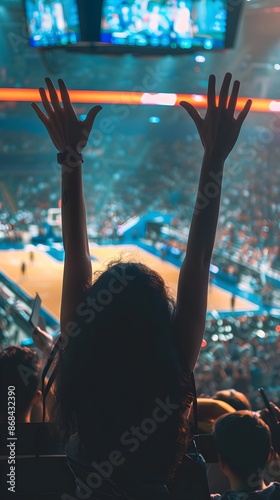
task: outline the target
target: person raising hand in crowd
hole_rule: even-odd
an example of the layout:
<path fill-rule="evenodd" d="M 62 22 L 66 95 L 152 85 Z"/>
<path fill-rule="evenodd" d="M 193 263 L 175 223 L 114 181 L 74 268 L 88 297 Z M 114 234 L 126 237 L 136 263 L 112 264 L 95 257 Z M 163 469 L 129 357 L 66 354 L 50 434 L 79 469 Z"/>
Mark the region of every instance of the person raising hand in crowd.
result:
<path fill-rule="evenodd" d="M 89 498 L 98 498 L 103 494 L 108 498 L 129 498 L 135 500 L 170 498 L 168 488 L 188 444 L 188 415 L 194 396 L 192 374 L 201 346 L 205 324 L 209 270 L 218 219 L 223 171 L 226 158 L 236 143 L 243 122 L 248 114 L 251 104 L 249 99 L 238 116 L 234 117 L 240 82 L 235 81 L 229 98 L 232 74 L 226 73 L 217 103 L 216 96 L 216 81 L 212 74 L 209 79 L 207 112 L 203 119 L 193 106 L 185 101 L 181 103 L 196 125 L 204 150 L 197 196 L 190 228 L 187 251 L 180 273 L 176 301 L 171 297 L 161 276 L 140 262 L 113 262 L 92 283 L 92 271 L 87 234 L 85 205 L 82 184 L 82 150 L 86 145 L 95 119 L 101 108 L 97 106 L 91 109 L 83 122 L 77 118 L 64 81 L 58 80 L 62 104 L 52 81 L 46 78 L 48 93 L 41 87 L 40 92 L 44 113 L 35 102 L 31 105 L 44 124 L 58 153 L 62 176 L 62 224 L 65 255 L 61 312 L 61 334 L 56 345 L 57 349 L 55 391 L 57 402 L 57 419 L 64 424 L 68 460 L 80 486 L 89 491 Z"/>

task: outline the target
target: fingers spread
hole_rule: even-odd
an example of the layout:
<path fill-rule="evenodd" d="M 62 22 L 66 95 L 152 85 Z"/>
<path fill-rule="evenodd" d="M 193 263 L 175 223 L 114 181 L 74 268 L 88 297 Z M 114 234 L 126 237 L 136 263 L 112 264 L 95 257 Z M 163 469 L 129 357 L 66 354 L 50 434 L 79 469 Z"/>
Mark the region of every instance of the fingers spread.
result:
<path fill-rule="evenodd" d="M 69 95 L 65 82 L 61 79 L 59 79 L 58 82 L 60 90 L 62 102 L 66 113 L 71 114 L 76 116 L 76 114 L 73 108 Z"/>
<path fill-rule="evenodd" d="M 181 101 L 180 104 L 188 113 L 190 115 L 197 127 L 199 127 L 203 121 L 202 117 L 201 116 L 194 106 L 193 106 L 189 103 L 185 101 Z"/>
<path fill-rule="evenodd" d="M 48 116 L 41 110 L 37 104 L 33 102 L 31 105 L 40 120 L 42 121 L 46 128 L 56 148 L 60 151 L 61 151 L 61 140 L 56 130 L 54 130 L 53 126 Z"/>
<path fill-rule="evenodd" d="M 61 137 L 62 138 L 64 138 L 64 134 L 63 125 L 61 120 L 63 120 L 63 110 L 60 104 L 58 94 L 51 79 L 50 78 L 46 78 L 45 80 L 47 85 L 54 112 L 53 113 L 52 117 L 53 121 L 54 122 Z"/>
<path fill-rule="evenodd" d="M 39 118 L 43 123 L 46 127 L 47 125 L 48 119 L 47 115 L 43 112 L 37 104 L 33 102 L 31 105 L 34 110 Z"/>
<path fill-rule="evenodd" d="M 229 102 L 228 109 L 231 115 L 233 116 L 235 111 L 240 86 L 240 82 L 239 81 L 235 81 L 233 85 L 232 93 Z"/>
<path fill-rule="evenodd" d="M 215 88 L 216 84 L 216 79 L 215 75 L 211 75 L 209 76 L 208 87 L 208 92 L 207 97 L 208 109 L 212 109 L 216 108 L 216 92 Z"/>
<path fill-rule="evenodd" d="M 51 79 L 50 78 L 46 78 L 45 80 L 50 96 L 54 111 L 61 111 L 62 108 L 61 108 L 57 92 Z"/>
<path fill-rule="evenodd" d="M 241 126 L 249 112 L 252 104 L 252 100 L 250 98 L 246 103 L 243 109 L 238 116 L 236 122 L 237 120 L 238 125 Z"/>
<path fill-rule="evenodd" d="M 85 123 L 86 130 L 89 132 L 91 131 L 94 121 L 97 115 L 102 109 L 102 107 L 100 106 L 96 106 L 92 108 L 89 111 L 84 123 Z"/>
<path fill-rule="evenodd" d="M 226 108 L 228 99 L 229 88 L 232 76 L 231 73 L 226 73 L 226 74 L 224 78 L 220 92 L 219 103 L 219 108 Z"/>
<path fill-rule="evenodd" d="M 45 89 L 42 87 L 38 89 L 40 90 L 39 91 L 42 103 L 45 109 L 48 116 L 51 116 L 53 112 L 53 108 L 50 103 Z"/>

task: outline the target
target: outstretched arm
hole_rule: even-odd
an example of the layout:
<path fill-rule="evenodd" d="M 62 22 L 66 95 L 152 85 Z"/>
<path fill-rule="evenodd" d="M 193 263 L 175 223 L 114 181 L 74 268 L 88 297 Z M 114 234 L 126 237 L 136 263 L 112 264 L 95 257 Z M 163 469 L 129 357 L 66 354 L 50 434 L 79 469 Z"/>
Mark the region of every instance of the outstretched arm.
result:
<path fill-rule="evenodd" d="M 227 73 L 222 84 L 218 104 L 216 103 L 215 80 L 214 74 L 209 77 L 208 92 L 208 106 L 204 120 L 192 105 L 182 101 L 181 106 L 187 111 L 195 123 L 204 148 L 204 153 L 196 201 L 191 223 L 186 255 L 180 272 L 177 295 L 177 303 L 174 321 L 174 334 L 177 347 L 191 371 L 193 371 L 199 352 L 204 333 L 207 304 L 208 283 L 210 263 L 214 244 L 219 212 L 221 191 L 224 163 L 226 158 L 236 143 L 242 124 L 248 114 L 251 104 L 249 99 L 237 118 L 234 118 L 240 83 L 235 80 L 229 101 L 228 102 L 229 88 L 232 74 Z"/>
<path fill-rule="evenodd" d="M 46 82 L 50 98 L 50 103 L 45 88 L 39 88 L 41 98 L 45 113 L 41 110 L 37 104 L 32 103 L 33 108 L 45 126 L 55 147 L 59 152 L 64 153 L 64 159 L 61 165 L 62 209 L 62 230 L 65 255 L 61 310 L 61 328 L 63 332 L 68 322 L 72 320 L 84 290 L 91 284 L 92 270 L 88 243 L 86 223 L 86 214 L 82 183 L 82 159 L 81 152 L 86 145 L 93 125 L 94 120 L 101 107 L 97 106 L 91 109 L 84 121 L 78 119 L 74 110 L 65 84 L 63 80 L 58 80 L 62 102 L 61 107 L 58 94 L 51 80 L 46 77 Z"/>

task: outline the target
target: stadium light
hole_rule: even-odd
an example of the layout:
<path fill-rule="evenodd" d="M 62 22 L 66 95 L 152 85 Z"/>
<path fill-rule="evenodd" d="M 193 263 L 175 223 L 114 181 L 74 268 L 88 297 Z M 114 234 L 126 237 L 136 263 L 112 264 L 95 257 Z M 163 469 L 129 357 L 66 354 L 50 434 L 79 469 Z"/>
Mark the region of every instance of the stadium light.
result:
<path fill-rule="evenodd" d="M 150 105 L 173 106 L 179 106 L 181 101 L 187 101 L 199 108 L 206 108 L 207 104 L 207 95 L 188 94 L 160 93 L 151 94 L 140 92 L 104 91 L 74 90 L 70 90 L 69 94 L 73 103 L 104 104 Z M 41 100 L 38 89 L 0 88 L 0 101 L 13 102 L 40 102 Z M 273 113 L 280 112 L 280 101 L 268 99 L 253 98 L 251 110 L 255 112 Z M 248 98 L 246 97 L 239 97 L 236 108 L 239 110 L 243 108 Z"/>

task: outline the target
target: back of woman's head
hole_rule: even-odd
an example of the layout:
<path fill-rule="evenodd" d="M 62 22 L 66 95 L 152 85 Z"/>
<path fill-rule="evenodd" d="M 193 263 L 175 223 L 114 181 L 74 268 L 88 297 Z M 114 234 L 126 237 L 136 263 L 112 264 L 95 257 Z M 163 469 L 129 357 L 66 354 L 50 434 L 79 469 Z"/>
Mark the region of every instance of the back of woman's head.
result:
<path fill-rule="evenodd" d="M 158 274 L 142 264 L 117 262 L 101 274 L 85 294 L 83 304 L 77 309 L 78 313 L 74 320 L 80 333 L 71 339 L 64 353 L 60 355 L 57 394 L 63 420 L 68 424 L 74 419 L 80 436 L 90 457 L 100 461 L 107 460 L 112 451 L 118 450 L 125 459 L 125 469 L 145 468 L 146 472 L 150 470 L 161 472 L 169 470 L 174 465 L 176 452 L 181 453 L 179 442 L 185 446 L 185 424 L 183 415 L 187 403 L 182 405 L 184 386 L 173 346 L 172 331 L 172 318 L 174 310 L 174 304 L 167 291 L 163 280 Z"/>

